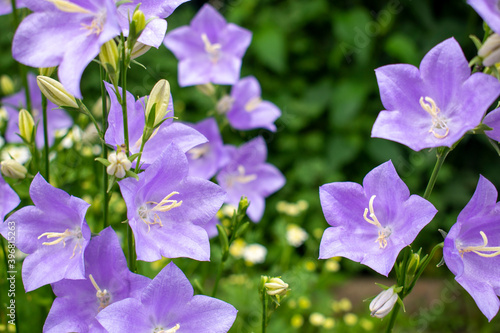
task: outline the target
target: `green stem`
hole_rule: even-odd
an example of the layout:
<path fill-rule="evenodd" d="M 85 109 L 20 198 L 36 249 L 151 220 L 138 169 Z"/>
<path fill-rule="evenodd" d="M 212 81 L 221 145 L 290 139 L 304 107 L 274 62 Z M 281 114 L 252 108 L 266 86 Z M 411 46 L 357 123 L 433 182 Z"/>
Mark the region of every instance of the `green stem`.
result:
<path fill-rule="evenodd" d="M 2 249 L 4 258 L 5 266 L 5 271 L 7 275 L 6 277 L 8 277 L 9 271 L 11 271 L 11 269 L 9 269 L 9 267 L 7 255 L 7 251 L 5 250 L 4 243 L 2 237 L 0 237 L 0 246 Z M 15 315 L 14 319 L 15 323 L 15 332 L 17 333 L 19 332 L 18 325 L 18 317 L 16 312 Z M 9 283 L 7 283 L 7 286 L 9 286 Z M 6 288 L 9 289 L 9 287 Z M 10 302 L 11 301 L 7 302 L 10 303 Z"/>
<path fill-rule="evenodd" d="M 399 313 L 400 305 L 401 304 L 397 303 L 394 306 L 393 311 L 392 309 L 390 320 L 387 328 L 386 333 L 391 333 L 393 329 L 396 319 Z"/>
<path fill-rule="evenodd" d="M 212 293 L 211 297 L 215 297 L 222 274 L 224 262 L 221 257 L 221 259 L 219 265 L 217 274 L 216 279 Z"/>
<path fill-rule="evenodd" d="M 102 130 L 101 130 L 99 125 L 97 121 L 93 115 L 88 109 L 85 105 L 81 100 L 77 99 L 77 103 L 81 112 L 88 116 L 90 118 L 96 129 L 98 134 L 101 141 L 102 142 L 104 142 L 104 135 Z"/>
<path fill-rule="evenodd" d="M 45 178 L 48 183 L 50 183 L 50 175 L 49 154 L 48 133 L 47 112 L 47 101 L 46 97 L 42 94 L 42 107 L 43 119 L 44 141 L 44 148 L 45 170 Z"/>
<path fill-rule="evenodd" d="M 13 17 L 15 27 L 16 29 L 19 24 L 19 20 L 18 11 L 17 7 L 16 0 L 11 0 L 12 11 Z"/>
<path fill-rule="evenodd" d="M 435 245 L 430 254 L 421 265 L 411 284 L 407 289 L 406 295 L 409 294 L 415 285 L 417 281 L 421 275 L 432 259 L 434 255 L 437 250 L 444 247 L 444 242 L 438 243 L 440 244 Z"/>
<path fill-rule="evenodd" d="M 137 158 L 135 171 L 136 175 L 140 170 L 140 163 L 143 151 L 146 142 L 145 138 L 146 130 L 146 128 L 143 133 L 143 135 L 140 149 L 139 154 Z"/>
<path fill-rule="evenodd" d="M 436 181 L 439 172 L 448 154 L 451 150 L 450 148 L 446 147 L 440 147 L 437 151 L 437 160 L 427 186 L 423 196 L 424 199 L 429 199 Z"/>
<path fill-rule="evenodd" d="M 268 304 L 267 294 L 265 288 L 265 286 L 262 291 L 262 333 L 265 333 L 267 328 L 267 302 Z"/>
<path fill-rule="evenodd" d="M 101 66 L 100 72 L 101 80 L 101 90 L 102 112 L 102 130 L 105 134 L 108 125 L 107 120 L 107 102 L 106 98 L 104 81 L 105 79 L 105 72 L 103 67 Z M 103 167 L 103 225 L 103 229 L 108 226 L 108 205 L 109 203 L 107 190 L 108 186 L 108 176 L 105 165 Z M 107 147 L 106 143 L 102 140 L 102 156 L 104 159 L 108 159 L 107 152 Z"/>
<path fill-rule="evenodd" d="M 128 225 L 127 232 L 128 256 L 128 262 L 130 271 L 135 273 L 137 272 L 136 263 L 136 257 L 134 239 L 133 233 L 131 228 L 129 224 L 126 225 Z"/>
<path fill-rule="evenodd" d="M 124 136 L 124 141 L 126 148 L 126 153 L 128 157 L 129 151 L 129 139 L 128 130 L 127 107 L 127 100 L 126 96 L 127 90 L 127 84 L 126 80 L 127 76 L 126 50 L 124 37 L 122 33 L 121 37 L 122 43 L 122 55 L 120 65 L 121 63 L 120 75 L 121 73 L 122 96 L 121 100 L 123 120 Z"/>

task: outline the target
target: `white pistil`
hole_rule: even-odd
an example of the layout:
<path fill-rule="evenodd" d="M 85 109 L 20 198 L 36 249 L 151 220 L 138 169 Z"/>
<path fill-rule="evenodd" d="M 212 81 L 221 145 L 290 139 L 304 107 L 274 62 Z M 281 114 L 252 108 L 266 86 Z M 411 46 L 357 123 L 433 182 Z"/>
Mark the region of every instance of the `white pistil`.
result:
<path fill-rule="evenodd" d="M 436 138 L 440 139 L 445 138 L 449 133 L 449 128 L 446 122 L 443 118 L 439 116 L 440 110 L 433 99 L 427 96 L 425 98 L 423 97 L 420 98 L 419 102 L 421 106 L 425 111 L 431 115 L 432 119 L 432 125 L 428 132 L 432 133 Z M 438 130 L 444 130 L 445 132 L 443 135 L 435 131 Z"/>
<path fill-rule="evenodd" d="M 387 243 L 387 238 L 391 235 L 391 231 L 388 227 L 383 228 L 375 214 L 373 206 L 373 202 L 376 196 L 377 195 L 372 195 L 369 201 L 369 208 L 365 208 L 363 216 L 365 221 L 375 226 L 379 229 L 378 234 L 378 238 L 374 241 L 379 243 L 379 247 L 383 249 L 387 246 L 388 242 Z M 369 218 L 367 215 L 370 211 Z"/>
<path fill-rule="evenodd" d="M 480 231 L 480 234 L 483 240 L 483 245 L 475 246 L 468 246 L 464 248 L 459 248 L 459 252 L 462 257 L 464 253 L 471 252 L 475 253 L 481 257 L 490 258 L 500 255 L 500 246 L 494 247 L 488 247 L 488 241 L 487 237 L 483 231 Z M 494 252 L 492 253 L 481 253 L 483 252 Z"/>
<path fill-rule="evenodd" d="M 162 329 L 161 330 L 155 329 L 154 333 L 173 333 L 177 332 L 180 328 L 180 324 L 176 324 L 175 326 L 171 328 L 166 330 Z"/>
<path fill-rule="evenodd" d="M 221 44 L 217 43 L 212 44 L 208 38 L 207 34 L 203 33 L 202 35 L 201 33 L 201 38 L 204 44 L 205 50 L 208 54 L 211 60 L 214 64 L 217 63 L 220 57 Z"/>
<path fill-rule="evenodd" d="M 170 199 L 173 195 L 179 194 L 179 192 L 174 191 L 162 199 L 159 203 L 157 202 L 149 201 L 139 208 L 138 213 L 142 221 L 148 225 L 148 233 L 150 230 L 150 226 L 157 224 L 161 227 L 163 227 L 162 221 L 157 212 L 167 212 L 177 207 L 181 206 L 183 201 L 179 201 Z M 150 221 L 150 216 L 151 212 L 153 215 L 153 222 Z M 150 204 L 156 205 L 151 208 L 147 208 L 147 205 L 152 205 Z"/>
<path fill-rule="evenodd" d="M 100 305 L 98 309 L 98 311 L 102 310 L 103 309 L 109 305 L 111 299 L 110 295 L 106 289 L 104 289 L 104 291 L 101 290 L 95 281 L 92 275 L 93 274 L 89 274 L 89 278 L 91 282 L 97 291 L 96 293 L 96 297 L 98 298 Z"/>
<path fill-rule="evenodd" d="M 201 145 L 193 148 L 188 151 L 188 153 L 193 160 L 196 160 L 204 156 L 210 149 L 210 145 L 208 144 L 203 144 Z"/>
<path fill-rule="evenodd" d="M 52 3 L 58 8 L 56 9 L 58 9 L 64 12 L 71 13 L 92 14 L 90 11 L 75 4 L 71 2 L 63 0 L 45 0 Z"/>
<path fill-rule="evenodd" d="M 255 180 L 258 176 L 255 174 L 246 174 L 246 171 L 243 165 L 239 165 L 237 168 L 238 174 L 236 175 L 232 175 L 227 178 L 227 184 L 230 188 L 231 187 L 233 186 L 234 182 L 238 182 L 242 184 L 245 184 Z"/>
<path fill-rule="evenodd" d="M 79 247 L 81 252 L 81 248 L 80 239 L 82 238 L 82 234 L 80 229 L 77 230 L 72 232 L 67 229 L 62 233 L 56 232 L 47 232 L 42 234 L 37 238 L 39 239 L 45 236 L 49 239 L 53 238 L 57 238 L 56 240 L 49 242 L 43 242 L 42 245 L 48 245 L 46 246 L 54 245 L 58 244 L 62 242 L 64 247 L 66 246 L 66 242 L 67 238 L 76 238 L 76 243 L 71 257 L 69 258 L 71 259 L 75 256 L 76 252 L 76 248 Z"/>
<path fill-rule="evenodd" d="M 252 98 L 246 103 L 244 107 L 246 112 L 251 112 L 255 110 L 262 102 L 262 100 L 260 96 L 256 96 Z"/>

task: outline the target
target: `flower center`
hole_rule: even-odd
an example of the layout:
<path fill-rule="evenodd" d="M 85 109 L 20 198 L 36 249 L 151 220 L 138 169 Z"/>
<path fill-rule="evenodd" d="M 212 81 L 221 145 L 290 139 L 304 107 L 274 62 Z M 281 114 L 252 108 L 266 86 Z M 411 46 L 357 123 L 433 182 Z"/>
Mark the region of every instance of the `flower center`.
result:
<path fill-rule="evenodd" d="M 390 228 L 386 227 L 382 227 L 379 221 L 374 212 L 373 204 L 374 198 L 375 200 L 376 195 L 372 195 L 369 201 L 369 208 L 365 208 L 363 216 L 366 222 L 376 226 L 378 229 L 378 238 L 374 241 L 379 243 L 379 248 L 384 249 L 388 243 L 387 238 L 389 238 L 392 232 Z M 370 211 L 369 218 L 367 215 Z"/>
<path fill-rule="evenodd" d="M 227 179 L 227 185 L 228 187 L 232 187 L 236 181 L 237 182 L 243 184 L 245 184 L 255 180 L 258 176 L 255 174 L 246 174 L 246 170 L 245 170 L 244 166 L 240 165 L 237 168 L 237 174 L 230 175 Z"/>
<path fill-rule="evenodd" d="M 76 242 L 74 247 L 72 256 L 69 258 L 71 259 L 75 256 L 77 247 L 80 247 L 80 253 L 82 249 L 81 242 L 83 236 L 80 228 L 75 229 L 77 230 L 70 231 L 67 228 L 63 233 L 57 232 L 47 232 L 42 234 L 37 238 L 39 239 L 45 236 L 48 238 L 46 239 L 58 238 L 50 242 L 43 242 L 42 245 L 54 245 L 58 244 L 62 242 L 64 248 L 66 245 L 66 241 L 70 241 L 75 238 Z"/>
<path fill-rule="evenodd" d="M 148 233 L 150 230 L 151 225 L 158 224 L 161 228 L 163 225 L 160 216 L 157 214 L 160 212 L 167 212 L 177 207 L 181 206 L 183 201 L 180 201 L 169 199 L 173 196 L 180 193 L 173 191 L 159 202 L 149 201 L 147 202 L 138 209 L 138 214 L 142 221 L 148 225 Z M 148 205 L 155 205 L 152 207 L 148 209 Z"/>
<path fill-rule="evenodd" d="M 212 44 L 208 38 L 207 34 L 203 33 L 202 35 L 201 33 L 201 38 L 204 44 L 205 50 L 209 56 L 210 59 L 214 64 L 217 63 L 220 57 L 221 53 L 221 44 L 217 43 Z"/>
<path fill-rule="evenodd" d="M 195 147 L 189 150 L 188 153 L 190 155 L 191 159 L 196 160 L 201 158 L 210 150 L 210 146 L 207 142 L 206 144 L 203 144 L 197 147 Z"/>
<path fill-rule="evenodd" d="M 254 110 L 261 104 L 262 100 L 260 96 L 255 96 L 246 103 L 244 109 L 245 107 L 245 111 L 250 112 L 251 112 Z"/>
<path fill-rule="evenodd" d="M 475 253 L 481 257 L 490 258 L 500 255 L 500 246 L 494 247 L 488 247 L 488 240 L 486 234 L 482 231 L 480 231 L 480 234 L 483 240 L 483 244 L 478 246 L 469 246 L 465 247 L 457 246 L 457 250 L 458 249 L 461 256 L 463 258 L 464 253 L 471 252 Z M 482 253 L 484 252 L 494 252 L 492 253 Z"/>
<path fill-rule="evenodd" d="M 181 325 L 177 324 L 175 326 L 169 329 L 166 329 L 166 330 L 162 328 L 155 328 L 154 332 L 152 333 L 173 333 L 177 332 L 180 328 L 180 326 Z"/>
<path fill-rule="evenodd" d="M 224 95 L 217 103 L 216 108 L 219 113 L 220 114 L 224 114 L 228 112 L 233 106 L 235 100 L 234 99 L 234 98 L 228 95 Z"/>
<path fill-rule="evenodd" d="M 449 133 L 449 128 L 446 122 L 445 118 L 439 116 L 440 110 L 433 99 L 427 96 L 425 98 L 423 97 L 420 98 L 419 102 L 421 106 L 425 111 L 431 115 L 432 119 L 432 124 L 429 130 L 430 133 L 433 133 L 434 136 L 439 139 L 445 138 Z"/>
<path fill-rule="evenodd" d="M 82 29 L 84 29 L 89 30 L 87 34 L 87 36 L 94 34 L 99 35 L 103 30 L 104 25 L 106 21 L 106 12 L 104 11 L 100 11 L 99 13 L 95 14 L 93 14 L 94 17 L 90 25 L 89 25 L 82 23 Z"/>
<path fill-rule="evenodd" d="M 101 290 L 95 281 L 92 275 L 93 274 L 89 274 L 89 278 L 91 282 L 97 291 L 96 293 L 96 297 L 98 298 L 100 304 L 98 310 L 98 312 L 108 306 L 110 302 L 111 298 L 111 296 L 105 288 L 104 291 Z"/>

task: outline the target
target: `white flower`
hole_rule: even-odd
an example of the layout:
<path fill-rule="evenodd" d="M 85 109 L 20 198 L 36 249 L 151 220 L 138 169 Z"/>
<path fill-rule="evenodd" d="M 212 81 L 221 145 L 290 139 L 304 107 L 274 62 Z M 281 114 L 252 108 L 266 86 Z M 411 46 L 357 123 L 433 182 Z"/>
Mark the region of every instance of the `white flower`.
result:
<path fill-rule="evenodd" d="M 245 248 L 243 252 L 243 257 L 246 262 L 253 264 L 263 263 L 265 260 L 267 253 L 267 249 L 263 246 L 259 244 L 251 244 L 246 247 Z"/>
<path fill-rule="evenodd" d="M 125 177 L 126 173 L 131 167 L 131 163 L 124 152 L 115 153 L 117 152 L 113 152 L 107 157 L 110 164 L 106 169 L 108 174 L 112 176 L 116 176 L 117 178 L 121 178 Z"/>
<path fill-rule="evenodd" d="M 1 160 L 6 160 L 13 159 L 16 161 L 21 164 L 25 164 L 30 158 L 30 153 L 29 148 L 28 148 L 24 146 L 9 146 L 11 147 L 6 147 L 2 152 Z"/>
<path fill-rule="evenodd" d="M 287 232 L 286 237 L 289 244 L 295 247 L 298 247 L 302 245 L 308 237 L 308 235 L 306 231 L 295 224 L 291 224 L 287 226 Z"/>
<path fill-rule="evenodd" d="M 398 299 L 398 294 L 395 292 L 394 287 L 392 287 L 383 291 L 376 296 L 372 301 L 369 306 L 370 311 L 372 317 L 382 318 L 389 314 L 393 308 Z"/>

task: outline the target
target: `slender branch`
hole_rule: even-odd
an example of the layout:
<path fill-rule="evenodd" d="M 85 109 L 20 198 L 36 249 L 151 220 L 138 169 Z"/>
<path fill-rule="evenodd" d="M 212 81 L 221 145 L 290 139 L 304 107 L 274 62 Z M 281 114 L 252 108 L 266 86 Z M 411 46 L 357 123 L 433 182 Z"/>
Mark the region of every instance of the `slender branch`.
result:
<path fill-rule="evenodd" d="M 225 261 L 221 260 L 223 259 L 221 258 L 219 265 L 215 282 L 211 297 L 215 297 L 222 274 L 224 263 Z"/>
<path fill-rule="evenodd" d="M 45 170 L 45 178 L 48 183 L 50 183 L 50 175 L 49 154 L 48 132 L 47 110 L 47 101 L 46 97 L 42 94 L 42 106 L 43 120 L 44 142 L 44 148 Z"/>
<path fill-rule="evenodd" d="M 137 272 L 136 261 L 136 257 L 135 246 L 134 237 L 130 224 L 126 224 L 128 225 L 127 230 L 127 234 L 128 254 L 128 262 L 130 271 L 135 273 Z"/>
<path fill-rule="evenodd" d="M 387 328 L 386 333 L 391 333 L 393 329 L 396 319 L 399 313 L 400 305 L 401 304 L 397 303 L 394 306 L 393 311 L 392 309 L 390 320 Z"/>
<path fill-rule="evenodd" d="M 265 286 L 262 291 L 262 333 L 266 333 L 267 325 L 267 301 L 268 303 L 267 294 L 265 288 Z"/>

